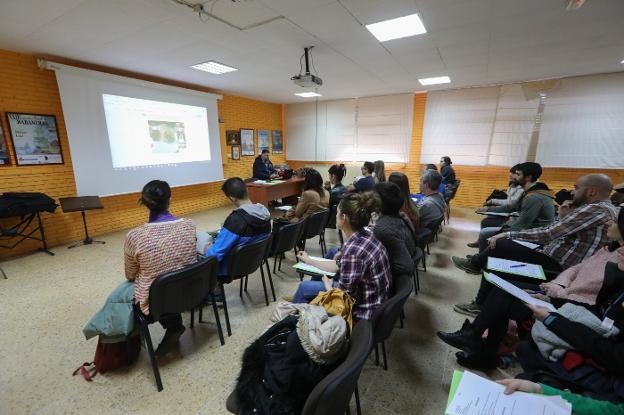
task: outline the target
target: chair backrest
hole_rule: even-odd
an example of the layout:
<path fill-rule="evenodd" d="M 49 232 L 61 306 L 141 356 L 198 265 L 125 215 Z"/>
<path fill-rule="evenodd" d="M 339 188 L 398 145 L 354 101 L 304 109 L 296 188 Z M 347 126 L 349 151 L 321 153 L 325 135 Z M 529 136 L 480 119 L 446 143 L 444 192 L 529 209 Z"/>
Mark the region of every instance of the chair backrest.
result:
<path fill-rule="evenodd" d="M 371 321 L 362 320 L 355 324 L 351 336 L 349 350 L 345 359 L 338 367 L 324 378 L 312 391 L 308 397 L 301 414 L 306 415 L 344 415 L 354 391 L 362 369 L 373 347 L 373 333 Z"/>
<path fill-rule="evenodd" d="M 305 220 L 301 220 L 297 222 L 281 226 L 274 235 L 271 250 L 271 255 L 287 252 L 295 248 L 301 237 L 302 232 L 305 225 Z"/>
<path fill-rule="evenodd" d="M 426 227 L 425 228 L 418 229 L 420 230 L 416 233 L 416 240 L 417 246 L 421 248 L 422 249 L 428 244 L 434 234 L 431 230 Z"/>
<path fill-rule="evenodd" d="M 179 269 L 157 277 L 150 287 L 149 298 L 150 315 L 157 321 L 163 314 L 172 314 L 190 310 L 198 306 L 214 288 L 217 284 L 218 262 L 215 257 L 208 257 Z"/>
<path fill-rule="evenodd" d="M 461 180 L 455 180 L 448 188 L 446 192 L 446 198 L 447 202 L 455 198 L 458 189 L 461 183 Z"/>
<path fill-rule="evenodd" d="M 325 225 L 327 221 L 327 216 L 330 212 L 326 209 L 324 209 L 315 213 L 306 218 L 306 223 L 302 237 L 302 239 L 309 239 L 319 235 L 324 231 Z"/>
<path fill-rule="evenodd" d="M 337 204 L 330 207 L 326 223 L 325 224 L 325 228 L 329 228 L 334 229 L 336 228 L 336 219 L 337 209 L 338 205 Z"/>
<path fill-rule="evenodd" d="M 228 257 L 228 270 L 229 276 L 233 278 L 242 277 L 253 273 L 260 267 L 264 260 L 271 240 L 271 235 L 269 234 L 264 238 L 254 242 L 238 246 L 235 249 Z"/>
<path fill-rule="evenodd" d="M 395 294 L 380 306 L 375 312 L 372 319 L 374 334 L 374 343 L 376 344 L 387 339 L 390 335 L 399 317 L 405 303 L 413 288 L 412 277 L 407 275 L 399 275 L 393 279 L 395 284 L 394 290 Z"/>
<path fill-rule="evenodd" d="M 439 229 L 442 224 L 444 220 L 444 216 L 440 217 L 440 218 L 433 221 L 429 223 L 426 227 L 428 229 L 432 232 L 432 236 L 434 236 L 438 233 Z"/>

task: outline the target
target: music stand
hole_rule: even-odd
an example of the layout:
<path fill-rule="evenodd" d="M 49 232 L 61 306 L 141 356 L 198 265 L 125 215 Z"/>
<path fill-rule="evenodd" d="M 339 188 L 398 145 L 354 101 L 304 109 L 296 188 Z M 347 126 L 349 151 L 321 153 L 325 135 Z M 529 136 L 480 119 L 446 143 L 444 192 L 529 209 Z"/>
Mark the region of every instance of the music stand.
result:
<path fill-rule="evenodd" d="M 81 211 L 84 227 L 85 235 L 85 239 L 69 246 L 68 249 L 74 248 L 78 246 L 89 245 L 94 243 L 105 244 L 105 242 L 94 240 L 89 236 L 85 212 L 88 210 L 104 209 L 99 196 L 85 196 L 81 197 L 74 197 L 58 198 L 64 213 Z"/>

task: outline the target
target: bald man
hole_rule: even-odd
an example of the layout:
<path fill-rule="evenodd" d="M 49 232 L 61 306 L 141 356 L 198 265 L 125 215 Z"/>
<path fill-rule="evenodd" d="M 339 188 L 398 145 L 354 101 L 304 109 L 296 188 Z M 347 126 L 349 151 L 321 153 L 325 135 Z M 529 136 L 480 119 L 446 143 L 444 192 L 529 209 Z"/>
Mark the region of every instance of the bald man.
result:
<path fill-rule="evenodd" d="M 580 177 L 574 185 L 573 200 L 565 203 L 560 209 L 559 220 L 548 226 L 520 231 L 505 232 L 491 237 L 489 241 L 488 256 L 542 265 L 548 271 L 547 280 L 551 280 L 561 271 L 579 263 L 585 258 L 590 256 L 607 243 L 607 230 L 610 221 L 615 221 L 617 217 L 617 208 L 608 200 L 613 186 L 609 177 L 601 174 L 593 174 Z M 483 279 L 477 297 L 472 303 L 455 305 L 455 310 L 464 314 L 473 314 L 478 312 L 492 286 Z M 473 257 L 469 262 L 454 264 L 469 273 L 480 273 L 486 266 L 488 258 Z M 512 240 L 520 240 L 532 242 L 541 245 L 541 248 L 531 249 L 516 243 Z"/>

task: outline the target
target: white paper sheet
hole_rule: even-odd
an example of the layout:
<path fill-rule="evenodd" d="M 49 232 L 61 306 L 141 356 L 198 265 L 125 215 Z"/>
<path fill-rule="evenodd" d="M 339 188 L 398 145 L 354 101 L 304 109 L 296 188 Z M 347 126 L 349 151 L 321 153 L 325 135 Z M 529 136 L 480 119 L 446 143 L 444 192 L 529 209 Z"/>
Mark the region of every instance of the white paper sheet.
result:
<path fill-rule="evenodd" d="M 550 303 L 544 301 L 533 297 L 525 291 L 502 279 L 494 274 L 490 273 L 484 273 L 485 279 L 491 283 L 527 304 L 546 308 L 553 312 L 557 311 L 555 307 Z"/>
<path fill-rule="evenodd" d="M 326 275 L 332 277 L 335 275 L 335 272 L 324 271 L 318 268 L 308 264 L 306 264 L 302 262 L 299 262 L 295 264 L 294 263 L 293 268 L 300 271 L 307 272 L 319 275 Z"/>
<path fill-rule="evenodd" d="M 509 395 L 504 395 L 504 386 L 466 371 L 463 375 L 454 398 L 446 411 L 446 415 L 525 415 L 529 414 L 552 415 L 570 415 L 573 411 L 570 403 L 557 399 L 517 391 Z"/>
<path fill-rule="evenodd" d="M 546 279 L 543 269 L 541 265 L 527 263 L 509 260 L 493 257 L 488 257 L 487 265 L 486 268 L 491 271 L 497 271 L 509 274 L 517 275 L 545 281 Z"/>
<path fill-rule="evenodd" d="M 281 206 L 277 206 L 275 209 L 277 210 L 284 211 L 288 211 L 293 208 L 292 207 L 291 205 L 285 205 Z"/>
<path fill-rule="evenodd" d="M 518 240 L 513 240 L 513 242 L 524 246 L 532 250 L 537 248 L 541 245 L 530 242 Z"/>
<path fill-rule="evenodd" d="M 486 211 L 482 212 L 475 212 L 482 215 L 492 216 L 509 217 L 514 216 L 518 216 L 520 215 L 516 212 L 506 213 L 508 212 L 493 212 Z"/>

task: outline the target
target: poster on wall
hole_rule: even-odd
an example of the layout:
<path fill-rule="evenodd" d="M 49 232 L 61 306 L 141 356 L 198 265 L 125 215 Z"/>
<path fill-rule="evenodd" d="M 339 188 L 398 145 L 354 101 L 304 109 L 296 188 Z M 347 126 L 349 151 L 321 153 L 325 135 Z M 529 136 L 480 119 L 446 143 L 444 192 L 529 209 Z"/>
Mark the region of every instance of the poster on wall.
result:
<path fill-rule="evenodd" d="M 226 133 L 226 145 L 232 146 L 237 145 L 241 145 L 241 142 L 240 131 L 236 130 L 227 130 Z"/>
<path fill-rule="evenodd" d="M 254 143 L 254 129 L 241 129 L 240 134 L 242 149 L 242 156 L 255 156 Z"/>
<path fill-rule="evenodd" d="M 269 131 L 267 130 L 258 130 L 258 150 L 260 154 L 263 150 L 270 150 L 269 145 Z"/>
<path fill-rule="evenodd" d="M 8 149 L 4 135 L 2 127 L 2 123 L 0 121 L 0 166 L 5 166 L 10 164 L 9 152 Z"/>
<path fill-rule="evenodd" d="M 283 142 L 282 131 L 280 130 L 273 130 L 272 133 L 272 147 L 273 145 L 272 152 L 275 154 L 279 154 L 283 153 Z"/>
<path fill-rule="evenodd" d="M 14 113 L 8 112 L 7 117 L 12 141 L 16 156 L 17 165 L 59 164 L 63 163 L 55 115 L 44 115 L 21 113 Z"/>
<path fill-rule="evenodd" d="M 234 160 L 240 160 L 241 156 L 241 146 L 232 146 L 232 151 L 231 158 Z"/>

